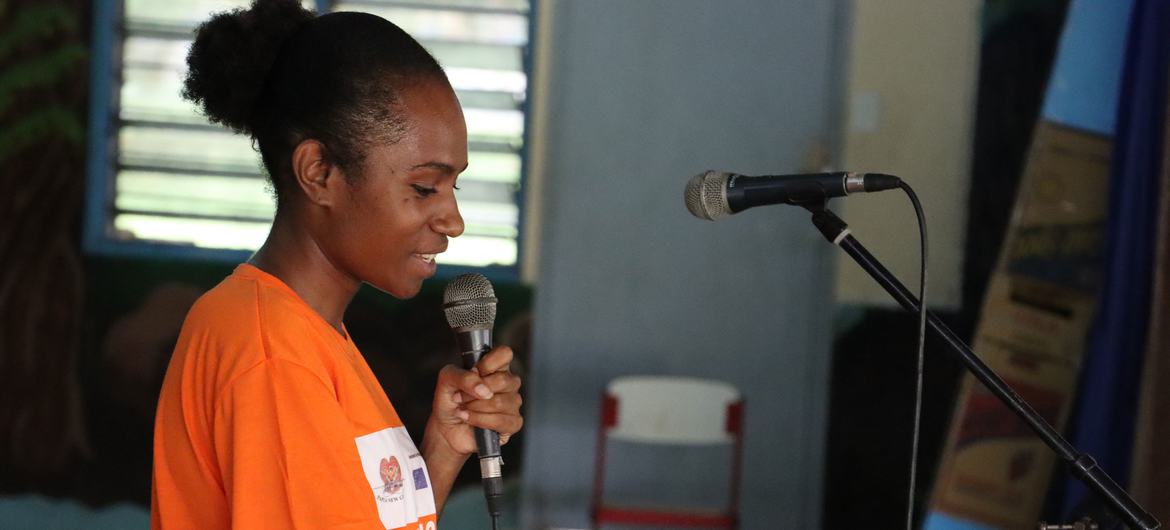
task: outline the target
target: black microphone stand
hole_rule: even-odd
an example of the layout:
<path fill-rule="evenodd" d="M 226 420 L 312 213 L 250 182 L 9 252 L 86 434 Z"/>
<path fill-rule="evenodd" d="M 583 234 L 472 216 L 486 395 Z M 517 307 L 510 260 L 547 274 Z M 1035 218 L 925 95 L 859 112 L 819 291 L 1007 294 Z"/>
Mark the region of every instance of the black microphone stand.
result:
<path fill-rule="evenodd" d="M 1051 449 L 1072 468 L 1075 475 L 1121 516 L 1127 524 L 1137 529 L 1150 530 L 1160 528 L 1160 522 L 1137 503 L 1101 469 L 1090 455 L 1079 452 L 1036 412 L 1028 403 L 1015 392 L 940 320 L 928 311 L 927 324 L 946 344 L 949 351 L 957 355 L 968 370 L 1019 417 L 1024 420 Z M 827 209 L 827 201 L 822 199 L 816 202 L 800 204 L 812 213 L 812 221 L 827 240 L 843 249 L 903 307 L 910 312 L 918 312 L 920 304 L 916 297 L 852 236 L 845 222 Z"/>

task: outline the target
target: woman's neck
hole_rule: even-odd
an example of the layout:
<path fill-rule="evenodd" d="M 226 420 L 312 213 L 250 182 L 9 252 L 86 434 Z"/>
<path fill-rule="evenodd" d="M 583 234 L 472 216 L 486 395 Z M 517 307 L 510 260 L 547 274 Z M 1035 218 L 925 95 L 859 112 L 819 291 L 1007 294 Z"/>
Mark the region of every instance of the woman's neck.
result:
<path fill-rule="evenodd" d="M 260 249 L 249 258 L 249 263 L 281 280 L 328 323 L 343 335 L 342 318 L 348 305 L 360 286 L 360 281 L 339 269 L 332 263 L 305 227 L 299 226 L 292 220 L 278 213 L 267 239 Z"/>

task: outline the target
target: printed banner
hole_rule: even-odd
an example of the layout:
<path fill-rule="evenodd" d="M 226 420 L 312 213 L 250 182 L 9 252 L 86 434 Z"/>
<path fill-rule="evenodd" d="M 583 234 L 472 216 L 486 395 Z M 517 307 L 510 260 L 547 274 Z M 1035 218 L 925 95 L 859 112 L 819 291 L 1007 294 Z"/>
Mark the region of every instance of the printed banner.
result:
<path fill-rule="evenodd" d="M 1073 401 L 1081 356 L 1095 308 L 1103 248 L 1111 143 L 1108 137 L 1041 121 L 1037 126 L 1005 244 L 988 290 L 972 349 L 1056 429 L 1062 429 Z M 969 374 L 964 379 L 933 491 L 927 529 L 960 528 L 1035 529 L 1056 457 L 1031 429 Z M 979 524 L 957 525 L 941 521 L 968 521 Z"/>

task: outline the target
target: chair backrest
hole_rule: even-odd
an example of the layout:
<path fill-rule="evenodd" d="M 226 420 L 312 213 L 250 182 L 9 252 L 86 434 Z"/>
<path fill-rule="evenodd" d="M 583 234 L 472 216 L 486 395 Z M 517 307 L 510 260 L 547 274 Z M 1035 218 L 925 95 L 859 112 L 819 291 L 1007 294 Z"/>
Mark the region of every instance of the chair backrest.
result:
<path fill-rule="evenodd" d="M 651 443 L 674 444 L 717 444 L 734 442 L 731 432 L 738 428 L 738 419 L 729 420 L 729 407 L 740 402 L 740 394 L 735 387 L 721 382 L 694 378 L 670 376 L 629 376 L 613 379 L 607 389 L 607 400 L 602 423 L 608 427 L 608 436 L 612 439 Z"/>

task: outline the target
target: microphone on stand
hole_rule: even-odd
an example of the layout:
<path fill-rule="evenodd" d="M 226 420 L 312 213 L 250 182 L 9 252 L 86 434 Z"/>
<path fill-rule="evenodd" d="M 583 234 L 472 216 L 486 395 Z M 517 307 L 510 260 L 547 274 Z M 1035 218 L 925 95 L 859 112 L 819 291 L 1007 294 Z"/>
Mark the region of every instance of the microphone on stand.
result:
<path fill-rule="evenodd" d="M 469 370 L 475 367 L 481 356 L 492 348 L 492 330 L 496 314 L 497 301 L 491 284 L 482 274 L 470 273 L 457 277 L 445 287 L 443 309 L 449 325 L 456 334 L 457 343 L 461 354 L 463 367 Z M 503 489 L 501 469 L 503 462 L 500 451 L 499 433 L 478 427 L 474 429 L 482 481 L 488 511 L 493 520 L 493 528 L 500 513 L 499 504 Z"/>
<path fill-rule="evenodd" d="M 714 221 L 755 206 L 783 203 L 797 205 L 809 204 L 830 198 L 844 196 L 852 193 L 881 191 L 899 187 L 901 180 L 896 176 L 878 173 L 835 172 L 787 175 L 750 176 L 710 170 L 692 177 L 686 187 L 684 197 L 687 208 L 693 215 L 702 219 Z"/>

